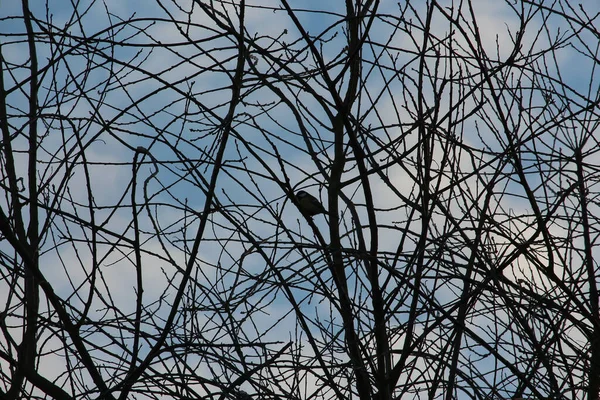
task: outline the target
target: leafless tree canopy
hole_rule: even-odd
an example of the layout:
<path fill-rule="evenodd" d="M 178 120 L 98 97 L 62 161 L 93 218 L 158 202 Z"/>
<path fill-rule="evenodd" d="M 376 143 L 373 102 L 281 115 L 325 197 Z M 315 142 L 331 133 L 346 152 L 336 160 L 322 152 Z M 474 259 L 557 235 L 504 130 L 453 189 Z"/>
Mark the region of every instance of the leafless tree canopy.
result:
<path fill-rule="evenodd" d="M 0 9 L 0 397 L 4 399 L 203 399 L 221 400 L 598 399 L 600 384 L 599 244 L 600 240 L 600 6 L 596 0 L 409 0 L 299 1 L 286 0 L 4 1 Z M 309 217 L 293 193 L 302 189 L 319 199 L 328 213 Z"/>

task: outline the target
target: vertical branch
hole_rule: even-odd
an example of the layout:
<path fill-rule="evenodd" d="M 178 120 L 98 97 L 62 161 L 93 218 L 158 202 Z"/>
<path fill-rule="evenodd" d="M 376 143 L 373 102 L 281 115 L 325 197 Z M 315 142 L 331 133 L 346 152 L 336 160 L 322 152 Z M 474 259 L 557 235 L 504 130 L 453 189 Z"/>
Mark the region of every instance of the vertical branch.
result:
<path fill-rule="evenodd" d="M 131 374 L 134 372 L 137 362 L 140 348 L 140 332 L 143 304 L 143 273 L 141 253 L 140 247 L 141 247 L 138 206 L 136 201 L 137 183 L 137 175 L 139 171 L 138 158 L 141 154 L 147 154 L 151 156 L 144 148 L 138 148 L 135 154 L 132 164 L 131 199 L 131 206 L 134 238 L 133 243 L 133 250 L 135 259 L 134 264 L 136 272 L 136 299 L 135 318 L 133 322 L 133 346 L 128 373 Z M 125 386 L 121 392 L 119 399 L 123 400 L 127 398 L 130 392 L 131 386 Z"/>
<path fill-rule="evenodd" d="M 222 120 L 221 137 L 207 191 L 203 211 L 186 267 L 180 282 L 168 316 L 165 322 L 160 335 L 145 358 L 134 371 L 130 371 L 124 380 L 111 390 L 121 390 L 121 388 L 129 388 L 136 383 L 139 378 L 159 355 L 164 344 L 180 311 L 179 308 L 196 262 L 200 247 L 211 213 L 218 178 L 223 167 L 225 152 L 229 142 L 234 114 L 240 100 L 245 58 L 244 30 L 245 14 L 245 1 L 241 0 L 240 6 L 238 43 L 235 73 L 231 78 L 231 95 L 227 114 Z"/>
<path fill-rule="evenodd" d="M 586 183 L 584 171 L 584 162 L 582 152 L 583 144 L 575 150 L 576 173 L 578 185 L 578 194 L 581 210 L 581 223 L 583 232 L 584 248 L 584 261 L 589 289 L 588 300 L 592 317 L 596 318 L 591 329 L 591 336 L 589 337 L 590 347 L 590 367 L 587 375 L 588 377 L 587 400 L 598 400 L 600 393 L 600 332 L 599 293 L 594 259 L 592 251 L 593 246 L 591 236 L 591 229 L 589 220 L 588 199 L 588 191 L 586 187 Z"/>
<path fill-rule="evenodd" d="M 429 32 L 433 15 L 434 5 L 428 3 L 427 15 L 424 25 L 423 37 L 419 57 L 419 68 L 417 88 L 418 92 L 417 105 L 418 110 L 417 115 L 418 146 L 417 151 L 417 177 L 419 186 L 421 222 L 421 227 L 415 252 L 411 259 L 414 264 L 415 272 L 411 304 L 406 325 L 406 331 L 400 359 L 395 365 L 392 378 L 395 383 L 402 371 L 411 352 L 412 344 L 415 339 L 413 335 L 416 328 L 418 312 L 417 308 L 421 298 L 421 288 L 425 256 L 425 249 L 428 237 L 429 225 L 432 216 L 430 212 L 430 165 L 432 161 L 430 155 L 431 135 L 427 132 L 424 91 L 424 85 L 426 54 L 430 39 Z"/>
<path fill-rule="evenodd" d="M 25 246 L 28 250 L 29 255 L 28 259 L 22 259 L 24 270 L 24 304 L 26 316 L 22 340 L 18 350 L 18 366 L 10 389 L 7 393 L 7 399 L 18 398 L 21 393 L 21 387 L 25 378 L 26 371 L 34 370 L 37 353 L 36 335 L 38 330 L 39 296 L 39 287 L 35 277 L 38 267 L 39 247 L 38 228 L 38 211 L 37 204 L 38 200 L 37 183 L 37 142 L 38 138 L 37 127 L 38 109 L 37 105 L 38 89 L 38 64 L 35 40 L 28 0 L 22 0 L 22 7 L 26 31 L 29 54 L 29 67 L 30 79 L 28 113 L 28 180 L 29 202 L 29 225 L 26 233 L 27 239 L 21 236 L 21 240 L 29 242 Z M 15 214 L 15 220 L 21 220 L 21 214 Z M 15 211 L 19 211 L 20 207 L 17 207 Z"/>
<path fill-rule="evenodd" d="M 392 386 L 389 377 L 391 370 L 391 357 L 385 304 L 379 280 L 378 252 L 379 242 L 379 228 L 375 211 L 374 197 L 370 181 L 370 174 L 366 164 L 367 158 L 358 137 L 361 130 L 360 124 L 354 124 L 349 117 L 356 100 L 362 93 L 359 88 L 362 72 L 362 46 L 369 36 L 379 2 L 368 2 L 361 7 L 360 3 L 356 4 L 357 9 L 353 10 L 352 1 L 346 0 L 346 8 L 349 30 L 348 36 L 349 40 L 348 46 L 349 82 L 342 105 L 340 115 L 343 119 L 345 126 L 339 130 L 346 129 L 349 143 L 353 151 L 364 196 L 368 221 L 370 242 L 368 253 L 362 253 L 367 250 L 362 248 L 362 240 L 358 240 L 362 255 L 365 259 L 367 274 L 370 286 L 370 295 L 373 312 L 373 332 L 375 339 L 375 356 L 377 368 L 374 372 L 378 399 L 385 400 L 392 398 Z M 365 28 L 361 35 L 359 29 L 364 22 Z M 359 225 L 358 219 L 355 223 Z"/>

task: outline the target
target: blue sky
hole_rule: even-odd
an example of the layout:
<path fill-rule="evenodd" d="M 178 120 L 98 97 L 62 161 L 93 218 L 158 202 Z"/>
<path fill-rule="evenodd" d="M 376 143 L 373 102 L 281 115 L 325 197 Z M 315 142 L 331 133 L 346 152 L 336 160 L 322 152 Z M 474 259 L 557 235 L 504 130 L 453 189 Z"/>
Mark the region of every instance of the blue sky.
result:
<path fill-rule="evenodd" d="M 97 2 L 77 21 L 69 22 L 72 10 L 66 2 L 49 2 L 49 9 L 55 28 L 65 28 L 68 34 L 127 41 L 127 45 L 110 48 L 105 42 L 87 44 L 104 48 L 101 57 L 85 58 L 76 47 L 56 68 L 47 70 L 39 103 L 49 105 L 45 110 L 75 117 L 91 166 L 90 174 L 97 220 L 110 229 L 131 234 L 128 186 L 136 147 L 143 146 L 160 163 L 157 176 L 149 178 L 155 169 L 147 156 L 138 176 L 137 202 L 143 203 L 145 179 L 153 205 L 141 213 L 142 228 L 152 232 L 152 218 L 168 231 L 169 244 L 150 234 L 144 235 L 144 258 L 145 298 L 153 302 L 169 287 L 165 276 L 176 276 L 176 266 L 184 265 L 205 199 L 203 188 L 212 170 L 210 153 L 217 144 L 219 119 L 226 115 L 231 95 L 231 71 L 235 65 L 236 43 L 197 7 L 189 17 L 190 3 L 180 8 L 165 2 L 166 11 L 153 2 L 113 1 Z M 324 173 L 328 173 L 332 155 L 330 126 L 325 111 L 308 88 L 279 84 L 286 67 L 297 73 L 313 71 L 313 59 L 305 52 L 303 62 L 272 65 L 273 59 L 286 60 L 286 47 L 303 48 L 298 31 L 277 0 L 247 2 L 246 27 L 248 37 L 254 37 L 267 54 L 250 49 L 256 65 L 247 65 L 242 100 L 233 123 L 239 137 L 226 149 L 227 164 L 219 178 L 217 194 L 221 205 L 231 210 L 229 220 L 215 212 L 213 230 L 200 248 L 199 265 L 207 267 L 197 278 L 207 284 L 222 277 L 223 292 L 234 296 L 247 290 L 246 285 L 235 286 L 235 273 L 221 277 L 213 267 L 219 263 L 234 265 L 250 250 L 248 260 L 243 264 L 250 274 L 264 274 L 274 279 L 277 272 L 265 266 L 262 257 L 253 258 L 248 239 L 235 230 L 235 223 L 247 227 L 250 236 L 259 243 L 270 243 L 266 248 L 283 275 L 298 276 L 319 253 L 304 256 L 316 242 L 313 233 L 278 184 L 289 178 L 293 189 L 304 187 L 327 203 Z M 354 111 L 380 141 L 399 139 L 414 121 L 410 95 L 416 96 L 415 84 L 419 46 L 421 10 L 408 10 L 403 18 L 414 22 L 413 38 L 385 22 L 396 19 L 404 2 L 382 1 L 377 12 L 385 15 L 372 26 L 371 38 L 388 44 L 389 53 L 375 46 L 370 54 L 365 50 L 365 60 L 379 59 L 388 69 L 363 68 L 364 88 L 377 102 L 374 108 L 365 97 Z M 498 52 L 500 61 L 508 58 L 519 22 L 511 8 L 511 2 L 475 1 L 474 10 L 482 39 L 481 46 L 491 59 Z M 303 26 L 311 34 L 325 37 L 321 50 L 328 61 L 344 53 L 343 23 L 328 29 L 344 12 L 341 2 L 291 1 Z M 597 92 L 597 64 L 569 44 L 561 48 L 549 70 L 553 78 L 558 76 L 578 93 Z M 124 314 L 134 310 L 135 269 L 125 253 L 115 252 L 110 246 L 101 246 L 103 274 Z M 85 268 L 60 268 L 59 257 L 67 267 L 88 250 L 62 242 L 57 235 L 57 248 L 48 240 L 45 264 L 52 282 L 67 293 L 72 290 L 66 274 L 77 284 L 85 281 Z M 27 46 L 12 34 L 24 32 L 21 21 L 4 17 L 20 14 L 15 2 L 3 1 L 0 13 L 1 50 L 7 62 L 25 63 Z M 565 115 L 570 107 L 586 107 L 575 94 L 545 97 L 553 91 L 541 82 L 525 79 L 524 100 L 544 112 Z M 71 137 L 65 147 L 63 134 L 71 135 L 71 128 L 54 120 L 45 132 L 43 159 L 49 161 L 74 160 L 81 145 Z M 295 322 L 283 293 L 272 294 L 262 323 L 273 325 L 267 338 L 287 340 Z M 464 122 L 461 142 L 474 148 L 501 152 L 503 143 L 492 134 L 498 120 L 472 120 Z M 548 38 L 527 32 L 523 39 L 523 48 L 536 52 L 556 37 L 567 36 L 576 28 L 559 19 L 549 18 Z M 503 197 L 500 206 L 516 215 L 529 213 L 530 206 L 523 198 L 522 184 L 505 180 L 509 194 Z M 388 178 L 408 198 L 418 191 L 411 171 L 400 164 L 388 168 Z M 75 167 L 70 182 L 70 196 L 82 206 L 68 210 L 84 214 L 88 196 L 83 168 Z M 456 52 L 467 51 L 467 38 L 438 13 L 432 25 L 432 34 L 441 39 L 453 31 Z M 523 138 L 536 131 L 538 145 L 552 151 L 555 145 L 548 140 L 555 131 L 537 128 L 536 121 L 522 121 L 514 127 Z M 380 178 L 372 179 L 377 208 L 394 207 L 399 201 Z M 274 92 L 263 87 L 255 89 L 252 69 L 274 75 L 273 82 L 293 107 L 287 106 Z M 452 100 L 465 93 L 453 88 L 440 99 L 435 98 L 431 78 L 422 97 L 430 106 L 439 102 L 447 112 Z M 316 152 L 311 158 L 292 108 L 304 109 L 301 121 L 310 135 L 321 135 L 325 144 L 313 143 Z M 394 229 L 382 229 L 379 250 L 393 252 L 400 246 Z M 328 315 L 330 304 L 304 298 L 302 308 L 309 316 Z M 380 212 L 380 222 L 392 225 L 407 218 L 405 209 Z M 58 77 L 58 86 L 69 88 L 59 107 L 54 106 L 50 76 Z M 351 214 L 344 208 L 344 245 L 354 247 Z M 67 163 L 44 169 L 44 178 L 56 173 L 51 182 L 58 185 L 65 176 Z M 533 168 L 528 183 L 539 189 L 548 177 L 526 161 Z M 310 80 L 310 88 L 331 102 L 319 75 Z M 9 97 L 11 107 L 25 108 L 25 95 L 16 89 Z M 436 289 L 440 303 L 453 302 L 454 296 L 449 287 Z M 347 187 L 344 193 L 359 204 L 363 198 L 356 184 Z M 464 182 L 474 193 L 482 194 L 481 182 L 474 177 Z M 530 234 L 525 218 L 514 222 L 515 233 Z M 586 31 L 579 46 L 598 46 L 598 40 Z M 46 63 L 51 47 L 38 44 L 40 65 Z M 595 0 L 581 1 L 590 16 L 600 9 Z M 328 242 L 327 222 L 320 216 L 314 221 Z M 33 13 L 44 20 L 44 3 L 32 2 Z M 398 144 L 409 149 L 417 139 L 408 133 Z M 530 27 L 540 26 L 544 13 L 533 14 Z M 559 131 L 566 142 L 580 127 Z M 19 174 L 27 176 L 25 158 L 18 157 Z M 357 178 L 356 168 L 346 170 L 344 180 Z M 441 228 L 448 221 L 440 214 L 432 221 Z M 463 157 L 456 168 L 470 169 L 469 160 Z M 17 82 L 29 74 L 23 68 L 14 75 Z M 449 74 L 450 63 L 441 64 L 440 75 Z M 436 160 L 442 162 L 443 148 L 435 146 Z M 566 183 L 557 181 L 547 185 L 559 191 Z M 15 139 L 15 146 L 26 149 L 26 139 Z M 441 188 L 451 184 L 443 174 L 439 175 Z M 222 248 L 210 240 L 228 238 Z M 466 212 L 456 204 L 451 204 L 452 213 Z M 516 101 L 510 113 L 518 119 L 519 111 Z M 233 8 L 221 9 L 236 21 Z M 118 22 L 132 18 L 137 22 L 124 26 Z M 366 223 L 364 208 L 358 207 L 362 223 Z M 124 206 L 113 213 L 112 207 L 120 200 Z M 404 244 L 406 252 L 416 246 L 411 242 Z M 466 107 L 475 107 L 475 100 L 466 100 Z M 356 278 L 356 296 L 363 291 Z M 518 79 L 518 69 L 506 79 Z M 80 4 L 79 10 L 85 10 L 90 1 Z M 274 325 L 280 316 L 287 324 Z M 492 165 L 502 162 L 489 155 Z M 88 93 L 86 98 L 76 95 L 82 90 Z M 6 86 L 15 84 L 5 75 Z M 293 289 L 302 298 L 302 287 Z M 435 59 L 427 63 L 433 72 Z M 60 150 L 66 147 L 72 152 L 66 155 Z M 308 248 L 298 251 L 299 242 Z M 172 24 L 170 17 L 183 23 Z M 132 107 L 132 100 L 143 99 Z M 383 90 L 390 78 L 389 90 Z M 465 26 L 473 22 L 466 17 Z"/>

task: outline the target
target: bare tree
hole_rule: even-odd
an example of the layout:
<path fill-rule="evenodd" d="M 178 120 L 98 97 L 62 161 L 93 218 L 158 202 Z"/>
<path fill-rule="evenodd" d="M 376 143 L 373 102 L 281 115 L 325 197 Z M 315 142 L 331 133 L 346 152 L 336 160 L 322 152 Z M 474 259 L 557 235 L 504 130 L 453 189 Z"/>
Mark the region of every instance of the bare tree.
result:
<path fill-rule="evenodd" d="M 599 10 L 594 1 L 410 1 L 228 1 L 84 2 L 33 4 L 25 0 L 0 10 L 0 122 L 1 126 L 0 279 L 0 393 L 2 398 L 291 400 L 494 399 L 513 398 L 598 399 L 600 391 L 600 336 L 598 244 L 599 217 Z M 328 213 L 311 217 L 294 193 L 301 189 L 317 197 Z"/>

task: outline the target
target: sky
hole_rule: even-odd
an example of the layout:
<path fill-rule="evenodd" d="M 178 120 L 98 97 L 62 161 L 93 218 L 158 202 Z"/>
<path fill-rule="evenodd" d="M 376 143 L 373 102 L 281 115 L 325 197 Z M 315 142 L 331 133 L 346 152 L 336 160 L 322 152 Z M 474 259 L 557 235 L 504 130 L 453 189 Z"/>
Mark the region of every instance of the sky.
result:
<path fill-rule="evenodd" d="M 139 207 L 142 229 L 151 233 L 156 222 L 168 232 L 165 242 L 150 233 L 143 235 L 144 299 L 157 302 L 166 291 L 171 296 L 169 276 L 178 278 L 176 271 L 184 267 L 198 226 L 197 216 L 204 205 L 206 184 L 212 171 L 210 153 L 219 142 L 218 120 L 226 115 L 231 97 L 231 71 L 235 65 L 236 43 L 202 11 L 197 3 L 114 1 L 78 3 L 79 18 L 74 19 L 71 3 L 31 1 L 32 12 L 42 20 L 50 19 L 56 32 L 104 40 L 87 44 L 103 50 L 90 59 L 79 53 L 83 47 L 68 47 L 77 40 L 67 38 L 61 49 L 70 51 L 59 64 L 48 64 L 53 48 L 49 43 L 37 43 L 38 59 L 43 71 L 41 103 L 47 112 L 74 116 L 82 142 L 77 141 L 72 128 L 58 118 L 45 127 L 43 160 L 49 163 L 40 173 L 40 180 L 48 181 L 47 194 L 69 177 L 69 195 L 77 205 L 65 210 L 89 220 L 87 179 L 91 182 L 97 224 L 131 238 L 132 211 L 130 205 L 131 162 L 146 156 L 137 176 L 136 200 L 140 205 L 148 194 L 153 207 Z M 300 62 L 273 63 L 273 59 L 285 60 L 291 55 L 285 48 L 300 49 L 299 31 L 277 0 L 246 2 L 245 35 L 267 50 L 264 55 L 250 49 L 255 65 L 246 65 L 247 77 L 234 126 L 240 137 L 226 150 L 227 167 L 218 180 L 218 198 L 225 209 L 239 203 L 247 205 L 229 214 L 242 226 L 246 225 L 254 240 L 283 243 L 271 254 L 278 264 L 290 266 L 282 274 L 301 275 L 295 268 L 303 260 L 290 243 L 317 244 L 313 234 L 278 183 L 289 179 L 293 189 L 305 188 L 327 204 L 323 175 L 333 155 L 326 111 L 315 97 L 321 93 L 326 104 L 334 101 L 323 88 L 324 78 L 315 76 L 309 88 L 280 85 L 274 77 L 273 87 L 281 89 L 291 105 L 303 109 L 302 121 L 310 135 L 322 135 L 326 144 L 310 157 L 295 114 L 272 90 L 261 89 L 253 79 L 252 68 L 268 74 L 309 73 L 314 65 L 310 55 Z M 414 23 L 413 37 L 390 25 L 407 4 L 382 0 L 377 11 L 383 16 L 371 27 L 372 42 L 385 42 L 391 51 L 375 48 L 365 59 L 380 57 L 387 70 L 364 68 L 365 89 L 380 97 L 371 109 L 367 100 L 361 103 L 364 127 L 374 127 L 381 138 L 400 139 L 413 120 L 409 95 L 414 94 L 414 78 L 423 12 L 419 8 L 407 9 L 403 18 Z M 234 296 L 249 289 L 243 283 L 237 286 L 233 274 L 220 277 L 214 266 L 222 263 L 234 265 L 244 253 L 250 255 L 244 266 L 253 274 L 269 272 L 258 257 L 253 262 L 249 239 L 234 230 L 232 222 L 215 212 L 208 238 L 230 238 L 223 248 L 208 240 L 201 244 L 198 257 L 206 268 L 195 278 L 206 284 L 222 278 L 223 292 Z M 64 240 L 63 235 L 89 237 L 89 230 L 59 225 L 43 244 L 44 271 L 59 293 L 71 293 L 74 287 L 85 286 L 91 250 Z M 480 51 L 504 61 L 510 54 L 519 22 L 512 8 L 524 6 L 521 2 L 473 1 L 473 13 L 482 38 Z M 302 26 L 312 35 L 325 38 L 320 49 L 327 61 L 344 54 L 343 2 L 290 1 Z M 127 251 L 118 252 L 109 244 L 117 238 L 104 234 L 107 243 L 98 247 L 105 295 L 110 292 L 123 315 L 135 311 L 137 269 Z M 563 46 L 548 69 L 571 87 L 569 107 L 586 107 L 577 93 L 595 93 L 598 83 L 595 63 L 571 45 Z M 0 4 L 0 38 L 4 60 L 15 65 L 27 63 L 27 46 L 22 40 L 23 22 L 10 16 L 20 15 L 19 2 L 3 0 Z M 535 52 L 557 37 L 568 37 L 576 27 L 550 16 L 548 35 L 535 35 L 546 14 L 533 12 L 521 47 Z M 458 15 L 451 2 L 443 2 L 432 21 L 431 32 L 437 38 L 456 35 L 456 52 L 468 52 L 468 30 L 461 32 L 439 13 Z M 470 147 L 499 151 L 502 143 L 491 136 L 491 127 L 466 121 L 462 141 Z M 272 323 L 289 311 L 288 301 L 281 292 L 269 306 L 262 322 L 272 328 L 266 339 L 288 340 L 290 333 L 285 325 Z M 408 198 L 417 190 L 407 169 L 391 166 L 389 178 Z M 517 215 L 530 212 L 517 183 L 506 183 L 516 196 L 505 198 L 501 206 Z M 372 180 L 378 208 L 393 207 L 398 198 L 389 193 L 383 180 Z M 524 93 L 536 107 L 543 108 L 547 102 L 541 82 L 533 82 Z M 7 99 L 15 113 L 26 108 L 26 93 L 15 89 Z M 13 75 L 4 74 L 5 85 L 10 88 L 27 77 L 29 70 L 17 67 Z M 327 315 L 330 304 L 302 301 L 305 312 Z M 393 234 L 382 235 L 380 250 L 393 252 L 399 244 Z M 448 110 L 451 100 L 449 95 L 437 100 L 431 90 L 423 95 L 429 105 L 439 102 Z M 219 10 L 221 20 L 238 21 L 232 4 Z M 26 154 L 16 156 L 19 176 L 28 176 Z M 598 39 L 584 31 L 580 46 L 598 47 Z M 595 0 L 580 1 L 590 17 L 600 10 Z M 67 166 L 80 164 L 82 145 L 91 168 L 87 171 L 79 165 L 68 172 Z M 357 184 L 348 186 L 346 194 L 359 203 L 362 199 Z M 314 221 L 328 242 L 327 221 L 320 216 Z M 396 221 L 406 217 L 402 212 L 389 211 L 381 220 Z M 514 221 L 515 232 L 523 229 L 523 238 L 532 233 L 524 221 Z M 544 181 L 543 173 L 530 175 L 531 185 L 538 188 Z M 440 301 L 454 301 L 454 294 L 448 290 L 439 290 Z M 27 149 L 25 134 L 14 141 L 15 150 Z M 52 375 L 57 359 L 44 362 L 41 369 Z M 463 26 L 473 26 L 473 18 L 463 8 Z M 401 144 L 409 148 L 417 139 L 407 134 Z M 98 302 L 90 312 L 99 318 L 104 312 Z M 350 215 L 346 209 L 344 216 L 348 232 L 352 228 Z M 14 130 L 25 125 L 23 119 L 13 118 Z M 345 172 L 346 179 L 357 178 L 356 168 Z M 71 303 L 78 308 L 85 298 L 70 298 Z M 108 46 L 108 40 L 125 41 L 126 45 Z M 282 233 L 284 225 L 293 232 L 293 240 Z M 522 124 L 524 136 L 536 124 Z M 556 105 L 557 119 L 568 111 Z M 460 167 L 468 170 L 468 158 L 461 159 Z M 443 226 L 446 218 L 439 216 L 433 223 Z M 286 175 L 282 172 L 276 156 L 280 154 Z M 442 188 L 451 182 L 440 174 Z M 442 147 L 435 147 L 435 152 L 441 161 Z M 353 246 L 350 235 L 343 244 Z M 333 67 L 332 76 L 340 72 L 340 67 Z M 385 91 L 386 80 L 394 80 Z M 440 68 L 448 74 L 449 64 Z M 547 140 L 540 134 L 540 146 Z M 573 134 L 566 131 L 565 142 Z M 136 19 L 129 25 L 121 22 Z"/>

